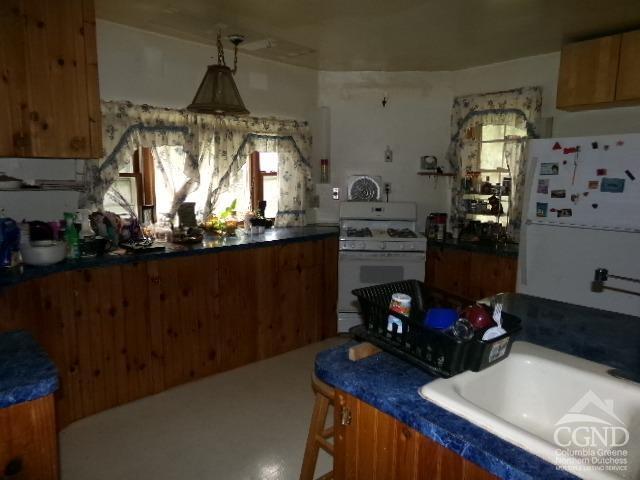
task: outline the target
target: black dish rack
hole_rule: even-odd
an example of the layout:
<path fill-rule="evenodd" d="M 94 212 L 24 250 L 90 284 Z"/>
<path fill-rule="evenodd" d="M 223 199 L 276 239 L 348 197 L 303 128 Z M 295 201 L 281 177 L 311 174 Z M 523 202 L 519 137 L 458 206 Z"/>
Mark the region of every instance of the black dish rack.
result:
<path fill-rule="evenodd" d="M 514 335 L 521 327 L 520 319 L 507 313 L 502 312 L 503 326 L 507 333 L 500 337 L 486 341 L 475 337 L 471 340 L 463 341 L 443 332 L 422 326 L 427 309 L 443 304 L 439 297 L 425 288 L 422 282 L 415 280 L 407 280 L 353 290 L 353 294 L 358 298 L 365 323 L 350 330 L 355 337 L 365 340 L 435 375 L 447 378 L 467 370 L 478 371 L 498 362 L 509 355 Z M 406 316 L 389 311 L 389 304 L 394 293 L 402 293 L 411 296 L 412 300 L 410 315 Z M 400 320 L 402 328 L 395 324 L 388 331 L 388 320 L 390 314 Z"/>

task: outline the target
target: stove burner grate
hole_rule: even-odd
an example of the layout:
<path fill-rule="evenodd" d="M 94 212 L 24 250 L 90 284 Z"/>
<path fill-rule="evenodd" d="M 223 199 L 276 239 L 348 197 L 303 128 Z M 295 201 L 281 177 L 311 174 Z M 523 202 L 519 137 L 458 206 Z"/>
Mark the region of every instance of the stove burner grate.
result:
<path fill-rule="evenodd" d="M 397 229 L 389 228 L 388 230 L 387 228 L 387 233 L 390 237 L 395 238 L 417 238 L 417 234 L 413 231 L 407 228 L 401 229 Z"/>
<path fill-rule="evenodd" d="M 372 237 L 372 233 L 370 229 L 366 227 L 364 228 L 347 228 L 346 231 L 348 237 Z"/>

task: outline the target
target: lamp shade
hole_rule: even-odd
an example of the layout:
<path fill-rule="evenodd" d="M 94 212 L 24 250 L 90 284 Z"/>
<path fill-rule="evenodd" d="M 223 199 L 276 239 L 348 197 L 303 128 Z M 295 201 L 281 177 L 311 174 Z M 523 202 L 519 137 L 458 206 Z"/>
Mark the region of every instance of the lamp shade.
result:
<path fill-rule="evenodd" d="M 192 102 L 187 108 L 190 111 L 201 113 L 245 115 L 249 113 L 242 100 L 233 78 L 233 74 L 230 68 L 224 65 L 210 65 L 207 69 L 205 76 L 200 85 Z"/>

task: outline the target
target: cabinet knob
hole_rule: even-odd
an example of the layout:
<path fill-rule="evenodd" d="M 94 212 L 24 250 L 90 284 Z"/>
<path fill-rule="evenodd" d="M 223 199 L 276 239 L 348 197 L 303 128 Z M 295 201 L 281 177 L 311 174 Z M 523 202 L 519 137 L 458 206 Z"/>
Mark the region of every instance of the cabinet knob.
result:
<path fill-rule="evenodd" d="M 23 463 L 21 457 L 17 457 L 10 460 L 7 464 L 4 469 L 3 476 L 4 474 L 4 479 L 8 480 L 17 479 L 23 469 Z"/>
<path fill-rule="evenodd" d="M 70 142 L 70 148 L 75 151 L 82 150 L 86 148 L 86 144 L 87 142 L 85 137 L 73 137 Z"/>
<path fill-rule="evenodd" d="M 25 148 L 29 147 L 30 143 L 30 136 L 26 134 L 22 133 L 15 133 L 13 136 L 13 144 L 15 148 Z"/>

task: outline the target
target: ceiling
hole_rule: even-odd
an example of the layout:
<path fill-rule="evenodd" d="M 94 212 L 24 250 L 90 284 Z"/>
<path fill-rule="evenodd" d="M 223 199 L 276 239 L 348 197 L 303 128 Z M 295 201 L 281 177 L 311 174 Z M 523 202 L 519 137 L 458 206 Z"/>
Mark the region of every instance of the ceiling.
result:
<path fill-rule="evenodd" d="M 452 70 L 556 51 L 566 42 L 640 27 L 640 0 L 270 0 L 96 0 L 97 17 L 104 19 L 179 38 L 214 45 L 217 30 L 221 29 L 224 35 L 239 33 L 247 36 L 240 48 L 248 54 L 289 64 L 334 71 L 367 70 L 379 71 Z"/>

